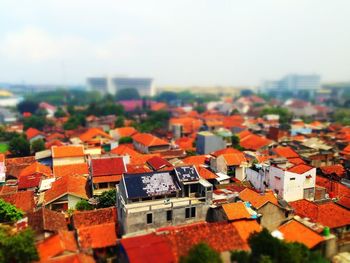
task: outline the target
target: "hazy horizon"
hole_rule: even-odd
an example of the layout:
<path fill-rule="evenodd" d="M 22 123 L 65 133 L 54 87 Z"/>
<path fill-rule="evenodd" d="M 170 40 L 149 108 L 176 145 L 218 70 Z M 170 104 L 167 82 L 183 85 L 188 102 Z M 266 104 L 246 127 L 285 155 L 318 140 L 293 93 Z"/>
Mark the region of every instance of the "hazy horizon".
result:
<path fill-rule="evenodd" d="M 350 17 L 348 13 L 350 6 L 350 0 L 323 1 L 319 0 L 234 0 L 212 1 L 201 0 L 187 1 L 123 1 L 119 0 L 111 1 L 83 0 L 67 1 L 14 1 L 0 0 L 0 82 L 47 84 L 65 85 L 70 84 L 85 84 L 85 77 L 104 75 L 123 75 L 154 78 L 156 86 L 240 86 L 244 85 L 257 86 L 265 79 L 278 79 L 289 73 L 311 74 L 316 73 L 321 75 L 323 82 L 350 81 Z"/>

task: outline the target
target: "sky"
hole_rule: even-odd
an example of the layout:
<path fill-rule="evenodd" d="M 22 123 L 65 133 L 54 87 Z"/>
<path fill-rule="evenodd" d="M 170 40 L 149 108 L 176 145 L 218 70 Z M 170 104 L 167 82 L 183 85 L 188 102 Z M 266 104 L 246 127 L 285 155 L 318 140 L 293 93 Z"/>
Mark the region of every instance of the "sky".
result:
<path fill-rule="evenodd" d="M 257 85 L 267 79 L 278 79 L 289 73 L 298 73 L 302 74 L 317 73 L 321 75 L 324 82 L 350 81 L 350 0 L 150 0 L 20 0 L 0 0 L 0 82 L 65 85 L 70 84 L 84 84 L 87 76 L 122 75 L 154 78 L 156 85 L 202 85 L 206 86 L 219 85 L 239 86 L 244 85 Z"/>

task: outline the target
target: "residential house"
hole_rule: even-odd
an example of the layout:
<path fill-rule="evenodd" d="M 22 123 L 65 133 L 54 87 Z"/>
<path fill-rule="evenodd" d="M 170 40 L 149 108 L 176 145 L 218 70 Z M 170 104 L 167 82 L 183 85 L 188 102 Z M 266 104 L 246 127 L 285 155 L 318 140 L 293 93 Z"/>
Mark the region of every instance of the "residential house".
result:
<path fill-rule="evenodd" d="M 93 195 L 101 195 L 105 191 L 112 190 L 110 189 L 115 189 L 116 184 L 120 182 L 122 174 L 127 172 L 126 166 L 122 157 L 110 156 L 97 156 L 91 158 L 90 163 L 90 179 L 92 183 L 92 189 Z"/>
<path fill-rule="evenodd" d="M 1 194 L 0 198 L 4 200 L 4 201 L 13 205 L 24 212 L 27 213 L 33 212 L 33 211 L 35 207 L 34 197 L 34 193 L 35 192 L 27 190 L 29 191 L 14 192 Z"/>
<path fill-rule="evenodd" d="M 272 191 L 266 191 L 262 193 L 254 192 L 256 191 L 246 188 L 239 193 L 239 197 L 242 201 L 249 202 L 256 212 L 261 216 L 259 219 L 261 225 L 266 228 L 270 231 L 274 230 L 282 224 L 289 220 L 293 217 L 292 209 L 285 203 L 279 201 Z"/>
<path fill-rule="evenodd" d="M 274 143 L 273 141 L 268 139 L 265 137 L 254 134 L 249 131 L 246 130 L 239 133 L 238 135 L 240 139 L 240 146 L 247 150 L 260 151 L 265 150 L 272 146 Z"/>
<path fill-rule="evenodd" d="M 84 147 L 81 145 L 70 145 L 66 146 L 52 146 L 51 151 L 52 151 L 53 165 L 54 166 L 64 165 L 85 163 L 86 162 L 85 158 Z"/>
<path fill-rule="evenodd" d="M 117 187 L 117 198 L 118 220 L 121 234 L 127 234 L 142 231 L 148 231 L 152 229 L 166 226 L 205 221 L 206 217 L 212 197 L 212 185 L 205 180 L 200 178 L 194 166 L 175 167 L 173 171 L 156 172 L 132 174 L 123 174 L 122 181 Z"/>
<path fill-rule="evenodd" d="M 226 174 L 241 181 L 245 180 L 245 168 L 247 167 L 248 163 L 244 155 L 244 153 L 240 152 L 236 152 L 238 153 L 232 153 L 222 154 L 220 155 L 216 158 L 211 158 L 210 161 L 210 166 L 213 171 Z"/>
<path fill-rule="evenodd" d="M 41 139 L 45 140 L 45 136 L 44 133 L 40 131 L 35 128 L 30 127 L 30 128 L 27 129 L 25 133 L 27 137 L 27 138 L 29 141 L 31 143 L 36 140 Z"/>
<path fill-rule="evenodd" d="M 69 209 L 74 209 L 77 202 L 81 200 L 88 200 L 89 196 L 89 192 L 87 186 L 87 179 L 82 176 L 78 175 L 74 175 L 70 176 L 66 176 L 59 178 L 54 182 L 52 184 L 51 188 L 42 194 L 39 198 L 38 205 L 57 211 L 66 211 Z"/>
<path fill-rule="evenodd" d="M 87 146 L 99 146 L 109 144 L 111 143 L 112 137 L 108 134 L 102 130 L 98 128 L 89 128 L 88 130 L 79 136 L 79 140 L 82 141 L 80 142 Z"/>
<path fill-rule="evenodd" d="M 19 173 L 18 182 L 18 190 L 36 190 L 39 186 L 41 180 L 47 178 L 52 177 L 52 172 L 50 167 L 43 165 L 38 162 L 35 162 L 30 165 L 26 167 Z"/>
<path fill-rule="evenodd" d="M 170 149 L 170 145 L 168 142 L 153 135 L 148 133 L 139 133 L 133 136 L 132 135 L 133 143 L 135 149 L 142 153 L 153 153 L 157 152 L 166 151 Z"/>
<path fill-rule="evenodd" d="M 137 133 L 139 132 L 133 127 L 121 127 L 113 130 L 110 130 L 110 135 L 114 140 L 118 141 L 122 138 L 127 137 L 131 137 Z"/>

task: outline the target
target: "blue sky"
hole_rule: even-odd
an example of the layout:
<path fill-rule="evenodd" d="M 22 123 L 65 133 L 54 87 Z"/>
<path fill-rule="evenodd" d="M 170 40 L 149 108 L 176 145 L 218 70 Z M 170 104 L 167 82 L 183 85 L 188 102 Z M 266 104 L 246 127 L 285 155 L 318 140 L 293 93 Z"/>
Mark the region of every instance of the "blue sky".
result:
<path fill-rule="evenodd" d="M 75 84 L 84 82 L 87 76 L 95 75 L 118 74 L 133 76 L 149 76 L 154 78 L 157 85 L 256 85 L 265 79 L 278 78 L 290 72 L 303 73 L 320 73 L 324 81 L 350 81 L 350 0 L 342 0 L 179 0 L 175 1 L 159 0 L 112 0 L 56 0 L 15 1 L 0 0 L 0 81 L 34 83 Z"/>

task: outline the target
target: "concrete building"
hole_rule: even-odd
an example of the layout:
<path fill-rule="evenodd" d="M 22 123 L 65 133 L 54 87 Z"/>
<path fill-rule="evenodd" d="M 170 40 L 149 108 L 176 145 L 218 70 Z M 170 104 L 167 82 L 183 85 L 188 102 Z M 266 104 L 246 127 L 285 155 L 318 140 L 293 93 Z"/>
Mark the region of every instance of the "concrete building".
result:
<path fill-rule="evenodd" d="M 114 95 L 120 90 L 125 89 L 136 89 L 141 96 L 153 96 L 155 93 L 153 83 L 153 78 L 145 78 L 123 77 L 91 77 L 87 79 L 87 86 L 88 90 L 95 90 L 101 92 L 103 95 L 108 93 Z"/>
<path fill-rule="evenodd" d="M 175 167 L 172 171 L 155 172 L 134 174 L 123 174 L 121 183 L 117 187 L 117 202 L 119 229 L 120 234 L 126 235 L 172 225 L 177 225 L 201 221 L 205 221 L 212 198 L 212 185 L 205 180 L 200 178 L 195 167 L 191 166 Z"/>
<path fill-rule="evenodd" d="M 316 91 L 321 88 L 321 79 L 320 75 L 314 74 L 303 75 L 301 74 L 289 74 L 279 80 L 272 80 L 264 81 L 260 88 L 264 92 L 272 92 L 277 94 L 275 95 L 281 94 L 287 92 L 291 93 L 295 95 L 306 94 L 309 96 L 314 96 Z"/>
<path fill-rule="evenodd" d="M 198 154 L 208 154 L 224 148 L 226 148 L 226 142 L 220 137 L 210 132 L 206 131 L 202 131 L 197 134 L 196 145 L 196 150 Z"/>
<path fill-rule="evenodd" d="M 257 190 L 264 191 L 268 188 L 273 190 L 279 197 L 289 202 L 304 199 L 314 200 L 316 177 L 316 168 L 304 164 L 292 165 L 282 158 L 274 159 L 276 160 L 271 160 L 271 165 L 268 166 L 264 165 L 257 165 L 246 169 L 247 178 Z"/>

